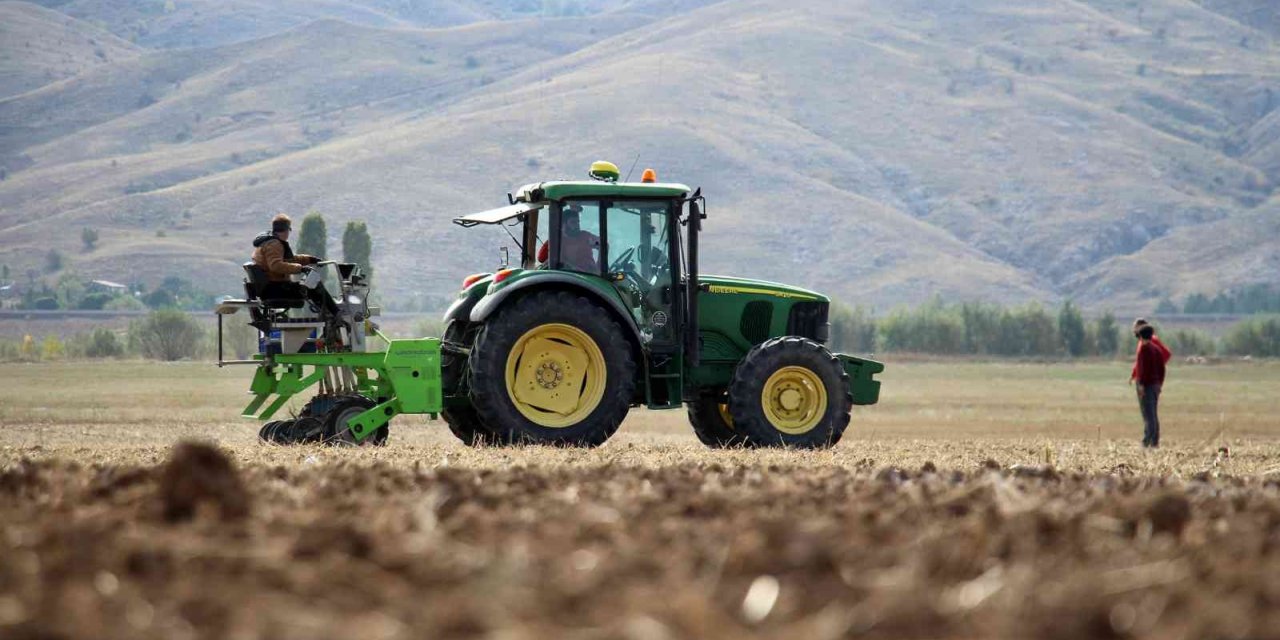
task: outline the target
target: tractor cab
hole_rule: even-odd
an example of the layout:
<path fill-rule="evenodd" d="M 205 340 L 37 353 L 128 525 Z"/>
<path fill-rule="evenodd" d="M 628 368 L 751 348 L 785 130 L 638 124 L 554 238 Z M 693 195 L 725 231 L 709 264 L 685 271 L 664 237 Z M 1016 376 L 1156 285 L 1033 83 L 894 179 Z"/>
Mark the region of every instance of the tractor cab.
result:
<path fill-rule="evenodd" d="M 607 294 L 626 314 L 643 344 L 673 353 L 678 346 L 675 330 L 682 249 L 680 229 L 684 205 L 691 190 L 683 184 L 643 183 L 619 183 L 599 181 L 561 181 L 530 184 L 519 189 L 508 206 L 454 219 L 459 226 L 503 225 L 517 242 L 519 261 L 492 274 L 478 274 L 467 278 L 487 293 L 518 289 L 520 280 L 545 278 L 550 271 Z"/>

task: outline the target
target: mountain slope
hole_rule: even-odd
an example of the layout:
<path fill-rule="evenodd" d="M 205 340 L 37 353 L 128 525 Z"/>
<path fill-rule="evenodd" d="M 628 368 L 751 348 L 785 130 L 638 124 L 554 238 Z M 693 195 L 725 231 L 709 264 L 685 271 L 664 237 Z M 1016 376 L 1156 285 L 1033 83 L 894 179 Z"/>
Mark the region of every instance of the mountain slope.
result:
<path fill-rule="evenodd" d="M 325 20 L 268 38 L 213 48 L 150 54 L 0 102 L 0 139 L 30 165 L 0 183 L 0 261 L 31 264 L 50 246 L 76 247 L 59 229 L 102 228 L 101 250 L 73 259 L 80 271 L 155 279 L 176 270 L 230 291 L 251 235 L 273 211 L 324 211 L 335 231 L 347 219 L 368 218 L 375 237 L 380 287 L 388 299 L 444 301 L 462 275 L 490 266 L 506 235 L 495 229 L 463 231 L 447 223 L 453 215 L 492 206 L 519 183 L 579 175 L 596 158 L 656 167 L 663 178 L 702 186 L 711 201 L 704 256 L 708 270 L 788 281 L 880 306 L 944 296 L 1008 301 L 1073 297 L 1091 305 L 1141 310 L 1159 298 L 1274 279 L 1280 268 L 1267 258 L 1269 221 L 1275 217 L 1273 185 L 1280 181 L 1275 114 L 1280 71 L 1267 20 L 1205 2 L 1100 0 L 957 0 L 864 0 L 852 2 L 729 0 L 718 3 L 622 5 L 590 18 L 491 22 L 444 30 L 384 29 Z M 498 15 L 493 7 L 476 3 L 480 15 Z"/>
<path fill-rule="evenodd" d="M 130 59 L 138 54 L 137 47 L 89 24 L 27 2 L 0 2 L 0 99 L 19 94 L 84 72 L 94 66 Z"/>

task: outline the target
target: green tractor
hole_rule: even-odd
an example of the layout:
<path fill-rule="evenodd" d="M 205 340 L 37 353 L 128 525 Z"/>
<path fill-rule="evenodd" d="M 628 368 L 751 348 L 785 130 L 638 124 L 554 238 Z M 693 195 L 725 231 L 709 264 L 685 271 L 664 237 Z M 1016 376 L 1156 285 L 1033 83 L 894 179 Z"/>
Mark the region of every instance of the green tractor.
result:
<path fill-rule="evenodd" d="M 398 412 L 440 413 L 456 436 L 469 445 L 530 443 L 563 446 L 602 445 L 619 427 L 632 406 L 674 410 L 684 406 L 697 437 L 709 447 L 777 446 L 822 449 L 838 442 L 849 423 L 852 405 L 872 405 L 878 400 L 882 363 L 827 350 L 829 298 L 801 288 L 755 280 L 699 274 L 699 248 L 704 202 L 700 192 L 681 184 L 657 183 L 649 170 L 641 183 L 618 182 L 617 167 L 604 162 L 593 164 L 590 181 L 555 181 L 524 185 L 503 207 L 454 219 L 460 226 L 501 225 L 516 239 L 519 261 L 495 272 L 470 275 L 444 318 L 446 328 L 442 339 L 390 340 L 386 353 L 283 353 L 256 356 L 255 401 L 245 413 L 266 419 L 270 412 L 256 413 L 272 394 L 280 396 L 268 408 L 272 411 L 308 385 L 303 367 L 313 366 L 312 383 L 326 376 L 354 383 L 336 392 L 325 390 L 311 402 L 347 408 L 336 425 L 332 416 L 313 417 L 319 434 L 342 434 L 348 443 L 385 438 L 387 420 Z M 352 369 L 349 373 L 321 375 L 325 368 Z M 378 359 L 403 365 L 397 370 L 371 362 Z M 366 311 L 354 313 L 374 332 Z M 405 355 L 422 352 L 419 362 Z"/>

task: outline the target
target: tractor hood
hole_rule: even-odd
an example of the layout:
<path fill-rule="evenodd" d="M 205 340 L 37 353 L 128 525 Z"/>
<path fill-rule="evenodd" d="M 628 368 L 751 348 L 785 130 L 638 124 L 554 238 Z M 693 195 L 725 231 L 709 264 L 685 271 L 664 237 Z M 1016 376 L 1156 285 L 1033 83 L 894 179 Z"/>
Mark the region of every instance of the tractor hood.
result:
<path fill-rule="evenodd" d="M 715 294 L 743 294 L 766 295 L 789 299 L 798 300 L 829 302 L 829 298 L 818 293 L 797 287 L 766 281 L 715 275 L 698 275 L 698 283 L 705 291 Z"/>

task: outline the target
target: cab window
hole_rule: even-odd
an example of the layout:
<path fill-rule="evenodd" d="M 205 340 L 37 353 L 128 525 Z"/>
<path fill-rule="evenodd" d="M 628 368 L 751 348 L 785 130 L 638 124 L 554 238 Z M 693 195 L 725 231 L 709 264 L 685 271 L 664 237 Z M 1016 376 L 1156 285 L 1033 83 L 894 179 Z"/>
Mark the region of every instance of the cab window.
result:
<path fill-rule="evenodd" d="M 599 274 L 601 269 L 600 214 L 600 206 L 598 202 L 582 201 L 568 201 L 561 208 L 560 241 L 560 258 L 562 269 Z"/>
<path fill-rule="evenodd" d="M 614 201 L 607 204 L 607 247 L 608 257 L 606 274 L 630 304 L 633 315 L 647 337 L 663 337 L 670 331 L 671 299 L 671 263 L 668 254 L 668 224 L 670 203 L 665 201 Z"/>

